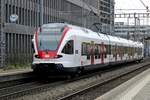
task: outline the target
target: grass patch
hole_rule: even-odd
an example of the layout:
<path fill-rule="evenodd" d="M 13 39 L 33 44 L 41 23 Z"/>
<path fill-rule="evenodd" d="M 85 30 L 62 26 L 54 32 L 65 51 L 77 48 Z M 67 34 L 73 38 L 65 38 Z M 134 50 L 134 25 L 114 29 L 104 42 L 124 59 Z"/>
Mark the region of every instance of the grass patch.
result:
<path fill-rule="evenodd" d="M 4 66 L 3 70 L 7 70 L 18 69 L 23 69 L 30 68 L 31 67 L 31 63 L 27 63 L 29 64 L 8 64 L 5 68 Z"/>

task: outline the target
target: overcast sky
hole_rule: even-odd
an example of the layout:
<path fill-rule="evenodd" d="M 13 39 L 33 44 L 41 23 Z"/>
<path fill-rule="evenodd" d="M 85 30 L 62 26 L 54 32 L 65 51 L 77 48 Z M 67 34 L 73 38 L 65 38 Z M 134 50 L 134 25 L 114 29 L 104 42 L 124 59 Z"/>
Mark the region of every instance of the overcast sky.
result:
<path fill-rule="evenodd" d="M 142 3 L 141 4 L 140 0 L 115 0 L 115 9 L 146 9 Z M 136 10 L 138 11 L 132 10 L 129 11 L 125 10 L 115 10 L 115 13 L 130 13 L 128 12 L 134 13 L 136 12 L 137 13 L 141 12 L 145 13 L 147 11 L 145 10 Z M 142 0 L 145 4 L 145 5 L 149 7 L 149 11 L 150 9 L 150 0 Z M 121 22 L 119 21 L 127 23 L 127 19 L 124 19 L 120 18 L 122 19 L 116 18 L 115 21 L 117 22 Z M 140 23 L 143 24 L 147 24 L 147 20 L 145 19 L 142 20 L 141 18 Z M 134 19 L 130 19 L 129 23 L 132 24 L 134 24 Z"/>
<path fill-rule="evenodd" d="M 145 8 L 140 1 L 141 0 L 115 0 L 115 8 L 118 9 L 145 9 Z M 150 0 L 142 0 L 148 7 L 149 5 L 149 10 L 150 8 Z"/>

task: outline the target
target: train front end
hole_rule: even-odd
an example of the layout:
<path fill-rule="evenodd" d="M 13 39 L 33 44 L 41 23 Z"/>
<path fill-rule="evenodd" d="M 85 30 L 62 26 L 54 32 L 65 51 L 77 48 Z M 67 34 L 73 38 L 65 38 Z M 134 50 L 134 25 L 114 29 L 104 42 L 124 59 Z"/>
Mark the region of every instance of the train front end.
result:
<path fill-rule="evenodd" d="M 59 54 L 59 50 L 63 40 L 69 28 L 67 26 L 60 24 L 46 24 L 44 25 L 36 31 L 36 35 L 35 33 L 34 37 L 32 41 L 33 43 L 34 52 L 33 56 L 32 69 L 36 72 L 41 72 L 58 71 L 62 71 L 63 69 L 63 55 Z"/>

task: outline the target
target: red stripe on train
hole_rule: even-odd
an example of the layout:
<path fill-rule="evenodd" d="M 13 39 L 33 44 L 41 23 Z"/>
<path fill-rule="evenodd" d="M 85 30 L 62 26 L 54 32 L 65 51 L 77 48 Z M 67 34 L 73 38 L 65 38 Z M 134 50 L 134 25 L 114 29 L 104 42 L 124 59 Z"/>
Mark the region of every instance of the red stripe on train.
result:
<path fill-rule="evenodd" d="M 64 38 L 69 30 L 69 27 L 66 27 L 63 32 L 62 35 L 62 37 L 59 44 L 57 48 L 57 52 L 58 50 L 59 49 L 61 45 L 63 40 L 64 40 Z"/>

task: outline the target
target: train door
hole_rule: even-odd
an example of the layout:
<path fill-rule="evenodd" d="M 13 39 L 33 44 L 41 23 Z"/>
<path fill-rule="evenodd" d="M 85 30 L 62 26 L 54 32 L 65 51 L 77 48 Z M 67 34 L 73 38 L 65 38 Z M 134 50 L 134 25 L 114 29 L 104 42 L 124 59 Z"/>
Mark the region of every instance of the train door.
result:
<path fill-rule="evenodd" d="M 78 38 L 77 39 L 75 35 L 74 42 L 75 40 L 74 45 L 74 53 L 75 51 L 74 59 L 74 63 L 76 66 L 80 66 L 80 60 L 81 56 L 80 51 L 82 51 L 78 48 L 82 48 L 80 46 L 81 43 L 78 41 L 82 39 Z"/>
<path fill-rule="evenodd" d="M 64 47 L 63 47 L 62 51 L 63 55 L 63 59 L 68 62 L 65 62 L 66 65 L 64 66 L 73 66 L 76 64 L 71 62 L 74 60 L 74 40 L 68 40 Z"/>

